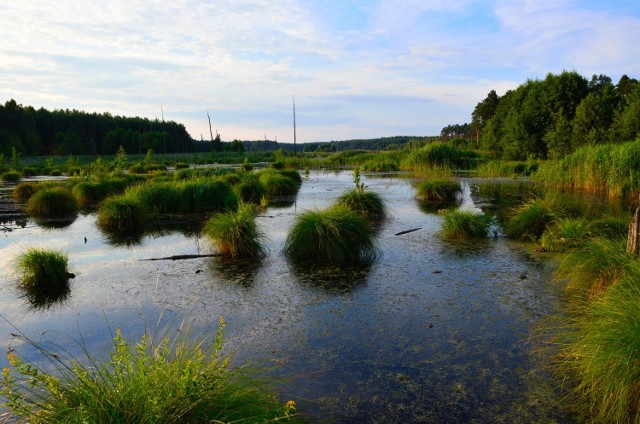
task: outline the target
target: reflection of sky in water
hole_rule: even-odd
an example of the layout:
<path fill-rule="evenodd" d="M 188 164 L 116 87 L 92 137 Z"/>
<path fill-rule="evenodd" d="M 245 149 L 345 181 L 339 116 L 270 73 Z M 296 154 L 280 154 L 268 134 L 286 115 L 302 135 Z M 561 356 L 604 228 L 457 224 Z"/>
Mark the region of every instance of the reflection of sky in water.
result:
<path fill-rule="evenodd" d="M 281 252 L 293 218 L 304 210 L 327 207 L 346 189 L 353 187 L 352 173 L 312 173 L 304 183 L 293 207 L 267 210 L 257 221 L 268 235 L 268 254 L 259 261 L 235 262 L 218 257 L 178 261 L 139 261 L 148 258 L 211 252 L 207 240 L 178 233 L 143 240 L 142 245 L 112 247 L 95 227 L 94 216 L 81 216 L 66 229 L 46 231 L 34 227 L 7 233 L 0 240 L 0 262 L 6 271 L 8 262 L 19 250 L 31 246 L 57 247 L 70 255 L 71 269 L 78 275 L 71 283 L 71 295 L 66 301 L 47 310 L 30 311 L 6 272 L 0 278 L 0 308 L 2 315 L 21 330 L 37 339 L 44 330 L 57 330 L 77 337 L 79 331 L 92 351 L 108 343 L 109 333 L 117 325 L 135 338 L 164 311 L 165 318 L 186 312 L 196 325 L 212 329 L 222 314 L 228 323 L 228 348 L 238 349 L 237 358 L 274 358 L 279 362 L 278 374 L 293 378 L 284 388 L 284 398 L 299 397 L 300 408 L 342 422 L 396 422 L 400 421 L 457 422 L 475 419 L 483 422 L 552 419 L 551 397 L 532 400 L 530 362 L 525 342 L 533 325 L 557 307 L 556 288 L 549 281 L 549 270 L 533 254 L 503 238 L 469 242 L 446 242 L 437 236 L 443 218 L 419 211 L 410 179 L 362 178 L 368 188 L 381 194 L 388 204 L 390 215 L 378 232 L 381 255 L 372 265 L 356 268 L 293 269 Z M 0 321 L 0 348 L 7 349 L 10 326 Z M 461 205 L 475 207 L 467 188 Z M 393 234 L 420 226 L 421 230 L 400 236 Z M 46 336 L 63 342 L 64 337 L 50 331 Z M 340 286 L 336 291 L 329 287 L 332 279 Z"/>

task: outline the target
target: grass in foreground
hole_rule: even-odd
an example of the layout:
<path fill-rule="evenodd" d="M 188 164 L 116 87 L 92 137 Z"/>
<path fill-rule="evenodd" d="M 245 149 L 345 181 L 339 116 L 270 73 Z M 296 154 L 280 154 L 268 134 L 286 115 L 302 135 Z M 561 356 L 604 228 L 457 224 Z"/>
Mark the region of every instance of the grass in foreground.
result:
<path fill-rule="evenodd" d="M 215 215 L 206 222 L 203 232 L 213 243 L 222 254 L 236 258 L 234 257 L 249 257 L 258 256 L 263 253 L 263 247 L 262 242 L 265 236 L 255 222 L 255 210 L 253 206 L 248 204 L 241 204 L 237 212 L 233 212 Z"/>
<path fill-rule="evenodd" d="M 297 260 L 312 260 L 320 262 L 337 263 L 346 263 L 372 259 L 377 254 L 373 233 L 364 216 L 342 207 L 334 207 L 325 210 L 307 211 L 297 217 L 288 235 L 285 246 L 285 251 L 290 258 Z"/>
<path fill-rule="evenodd" d="M 494 221 L 492 217 L 485 214 L 472 211 L 465 211 L 457 209 L 455 210 L 444 210 L 440 212 L 444 219 L 442 230 L 442 236 L 447 239 L 459 239 L 464 240 L 468 239 L 487 238 L 491 227 Z"/>
<path fill-rule="evenodd" d="M 270 381 L 261 370 L 247 366 L 229 367 L 229 357 L 222 357 L 224 321 L 222 317 L 214 340 L 194 336 L 185 325 L 173 336 L 147 334 L 135 345 L 130 344 L 117 329 L 107 360 L 101 360 L 89 355 L 84 346 L 80 346 L 87 356 L 82 361 L 52 354 L 48 346 L 43 347 L 25 338 L 21 338 L 41 352 L 54 370 L 40 369 L 13 353 L 8 353 L 11 369 L 4 369 L 0 391 L 5 400 L 0 406 L 9 408 L 15 416 L 31 423 L 232 423 L 302 422 L 295 412 L 295 402 L 280 403 L 271 391 Z"/>

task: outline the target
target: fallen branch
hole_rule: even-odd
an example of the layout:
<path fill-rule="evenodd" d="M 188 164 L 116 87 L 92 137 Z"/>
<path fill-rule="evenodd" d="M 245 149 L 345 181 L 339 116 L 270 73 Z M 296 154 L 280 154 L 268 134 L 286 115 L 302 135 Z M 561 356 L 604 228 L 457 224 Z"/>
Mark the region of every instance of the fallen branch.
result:
<path fill-rule="evenodd" d="M 402 235 L 416 231 L 423 229 L 420 227 L 418 228 L 416 228 L 399 232 L 393 235 L 396 235 L 394 236 Z"/>
<path fill-rule="evenodd" d="M 141 259 L 138 261 L 147 261 L 170 260 L 178 260 L 193 259 L 200 258 L 213 257 L 224 256 L 220 253 L 216 253 L 218 254 L 208 254 L 186 255 L 176 255 L 168 257 L 156 258 Z"/>

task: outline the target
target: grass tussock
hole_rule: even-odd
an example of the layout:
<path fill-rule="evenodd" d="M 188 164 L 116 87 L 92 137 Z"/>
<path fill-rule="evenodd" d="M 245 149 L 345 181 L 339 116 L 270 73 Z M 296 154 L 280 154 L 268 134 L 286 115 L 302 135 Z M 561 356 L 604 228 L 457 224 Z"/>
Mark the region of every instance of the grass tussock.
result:
<path fill-rule="evenodd" d="M 591 225 L 584 218 L 559 218 L 544 231 L 539 241 L 540 245 L 545 251 L 554 252 L 566 252 L 574 250 L 580 246 L 591 237 L 592 231 Z"/>
<path fill-rule="evenodd" d="M 442 210 L 440 213 L 444 219 L 442 230 L 442 236 L 446 239 L 453 239 L 464 240 L 482 238 L 488 238 L 491 227 L 494 222 L 493 217 L 480 212 L 457 210 Z"/>
<path fill-rule="evenodd" d="M 19 181 L 22 177 L 22 174 L 18 171 L 14 170 L 10 170 L 5 172 L 0 175 L 0 179 L 5 182 L 15 183 Z"/>
<path fill-rule="evenodd" d="M 147 215 L 145 207 L 139 199 L 130 195 L 121 195 L 117 196 L 112 196 L 108 198 L 100 204 L 97 221 L 100 227 L 106 230 L 119 233 L 127 232 L 132 233 L 137 233 L 143 231 L 145 227 L 147 219 Z"/>
<path fill-rule="evenodd" d="M 59 354 L 52 355 L 48 345 L 46 349 L 24 337 L 20 338 L 42 353 L 51 370 L 38 368 L 13 352 L 9 353 L 11 368 L 4 370 L 0 392 L 6 400 L 1 406 L 9 408 L 17 418 L 33 423 L 226 423 L 300 422 L 293 400 L 283 404 L 273 395 L 270 380 L 261 369 L 245 365 L 234 367 L 229 366 L 230 358 L 222 356 L 224 322 L 221 318 L 215 338 L 195 337 L 186 325 L 181 326 L 173 337 L 168 335 L 168 330 L 145 334 L 138 343 L 133 344 L 126 340 L 117 328 L 109 354 L 105 360 L 91 356 L 83 345 L 79 346 L 87 358 L 66 358 L 62 347 Z"/>
<path fill-rule="evenodd" d="M 265 195 L 265 191 L 257 176 L 254 174 L 248 173 L 233 186 L 233 190 L 241 202 L 255 204 L 260 204 L 261 200 Z"/>
<path fill-rule="evenodd" d="M 13 188 L 12 192 L 12 196 L 14 200 L 18 203 L 27 203 L 36 190 L 36 183 L 30 182 L 23 182 L 18 184 Z"/>
<path fill-rule="evenodd" d="M 531 238 L 535 240 L 539 239 L 547 228 L 557 219 L 561 211 L 551 198 L 542 199 L 536 198 L 527 202 L 516 209 L 513 215 L 506 224 L 506 235 L 511 238 L 518 239 L 526 239 Z"/>
<path fill-rule="evenodd" d="M 336 201 L 336 205 L 346 208 L 352 211 L 366 216 L 369 221 L 377 221 L 385 218 L 386 214 L 386 206 L 384 201 L 380 195 L 376 192 L 366 191 L 356 188 L 343 193 Z"/>
<path fill-rule="evenodd" d="M 33 248 L 29 248 L 27 251 L 17 256 L 13 264 L 15 276 L 19 279 L 21 287 L 32 293 L 59 293 L 68 290 L 68 281 L 70 277 L 68 270 L 68 256 L 53 250 Z"/>
<path fill-rule="evenodd" d="M 205 223 L 203 234 L 210 239 L 219 251 L 225 255 L 237 258 L 241 257 L 243 258 L 257 256 L 261 255 L 264 250 L 262 242 L 265 236 L 255 222 L 255 216 L 256 212 L 254 206 L 247 204 L 241 204 L 236 212 L 232 212 L 216 214 Z"/>
<path fill-rule="evenodd" d="M 47 217 L 66 216 L 75 214 L 78 210 L 78 205 L 72 193 L 66 187 L 45 187 L 36 191 L 28 200 L 26 209 L 28 214 L 38 217 Z"/>
<path fill-rule="evenodd" d="M 418 183 L 417 188 L 417 197 L 423 201 L 448 202 L 454 202 L 457 200 L 457 196 L 462 192 L 462 189 L 459 182 L 448 179 L 430 179 Z"/>
<path fill-rule="evenodd" d="M 373 233 L 364 216 L 342 207 L 335 207 L 324 210 L 307 211 L 296 218 L 286 240 L 285 251 L 288 256 L 295 260 L 311 260 L 319 262 L 336 263 L 346 263 L 372 259 L 377 252 Z"/>
<path fill-rule="evenodd" d="M 297 194 L 301 185 L 297 180 L 290 177 L 277 170 L 271 169 L 260 171 L 259 176 L 259 182 L 263 187 L 266 195 L 270 198 L 282 196 L 292 196 Z"/>
<path fill-rule="evenodd" d="M 568 329 L 570 340 L 563 348 L 558 365 L 562 375 L 572 383 L 573 387 L 571 392 L 576 411 L 588 422 L 607 423 L 635 423 L 640 421 L 640 391 L 638 387 L 640 379 L 640 337 L 640 267 L 636 262 L 625 274 L 617 284 L 609 289 L 603 296 L 594 299 L 575 315 Z"/>

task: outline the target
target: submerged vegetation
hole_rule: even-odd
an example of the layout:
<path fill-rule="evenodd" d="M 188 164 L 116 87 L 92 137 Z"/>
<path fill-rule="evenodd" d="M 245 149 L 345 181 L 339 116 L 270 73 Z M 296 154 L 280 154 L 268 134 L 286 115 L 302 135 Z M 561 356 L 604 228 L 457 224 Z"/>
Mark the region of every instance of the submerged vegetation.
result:
<path fill-rule="evenodd" d="M 1 406 L 8 408 L 18 417 L 32 423 L 167 423 L 236 422 L 251 423 L 278 422 L 301 422 L 301 418 L 296 414 L 294 401 L 281 404 L 272 393 L 273 387 L 260 368 L 244 365 L 233 367 L 229 364 L 231 358 L 222 355 L 224 321 L 222 317 L 214 340 L 193 336 L 193 332 L 185 325 L 180 327 L 175 336 L 169 336 L 167 330 L 156 333 L 147 333 L 134 345 L 127 341 L 117 328 L 108 357 L 104 360 L 90 355 L 84 346 L 79 346 L 87 358 L 65 357 L 66 347 L 57 354 L 52 354 L 50 346 L 44 347 L 24 337 L 18 337 L 42 353 L 50 366 L 49 370 L 37 367 L 12 351 L 8 354 L 11 367 L 4 370 L 0 392 L 6 399 Z"/>

